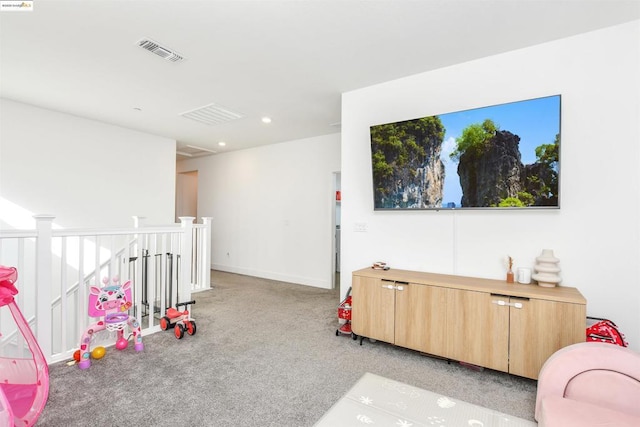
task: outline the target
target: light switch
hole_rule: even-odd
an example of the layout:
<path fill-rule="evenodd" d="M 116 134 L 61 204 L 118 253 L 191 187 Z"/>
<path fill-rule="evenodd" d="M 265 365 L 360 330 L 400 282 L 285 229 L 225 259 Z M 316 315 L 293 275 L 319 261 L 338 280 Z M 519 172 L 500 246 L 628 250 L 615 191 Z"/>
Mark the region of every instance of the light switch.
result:
<path fill-rule="evenodd" d="M 357 232 L 367 232 L 367 228 L 368 226 L 366 222 L 358 222 L 354 223 L 354 231 Z"/>

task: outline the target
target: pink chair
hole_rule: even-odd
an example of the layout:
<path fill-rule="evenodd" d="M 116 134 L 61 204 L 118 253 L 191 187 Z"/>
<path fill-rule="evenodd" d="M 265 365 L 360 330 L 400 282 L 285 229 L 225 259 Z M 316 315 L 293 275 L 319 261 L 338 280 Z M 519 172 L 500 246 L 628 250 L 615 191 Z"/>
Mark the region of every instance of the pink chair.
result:
<path fill-rule="evenodd" d="M 578 426 L 640 426 L 640 354 L 628 348 L 606 343 L 584 342 L 568 346 L 554 353 L 544 364 L 539 374 L 535 414 L 535 418 L 541 427 L 559 426 L 563 427 Z"/>

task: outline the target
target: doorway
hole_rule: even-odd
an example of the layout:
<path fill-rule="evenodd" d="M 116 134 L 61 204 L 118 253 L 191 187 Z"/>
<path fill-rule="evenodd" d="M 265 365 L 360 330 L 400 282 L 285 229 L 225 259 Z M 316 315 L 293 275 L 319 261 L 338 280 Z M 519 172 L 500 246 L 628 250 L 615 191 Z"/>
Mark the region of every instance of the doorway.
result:
<path fill-rule="evenodd" d="M 179 222 L 179 218 L 187 216 L 196 218 L 196 223 L 198 218 L 197 213 L 198 177 L 198 171 L 191 171 L 178 173 L 176 179 L 176 195 L 175 218 L 175 223 Z"/>
<path fill-rule="evenodd" d="M 342 199 L 341 192 L 341 172 L 334 172 L 332 177 L 333 184 L 332 219 L 333 246 L 332 261 L 332 289 L 340 288 L 341 241 L 341 203 Z"/>

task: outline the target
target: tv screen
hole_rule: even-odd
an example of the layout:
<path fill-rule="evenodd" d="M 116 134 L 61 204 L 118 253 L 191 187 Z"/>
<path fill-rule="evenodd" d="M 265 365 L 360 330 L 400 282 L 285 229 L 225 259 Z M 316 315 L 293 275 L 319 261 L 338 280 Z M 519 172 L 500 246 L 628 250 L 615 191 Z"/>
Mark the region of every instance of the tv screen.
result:
<path fill-rule="evenodd" d="M 390 123 L 370 126 L 374 205 L 375 210 L 408 209 L 452 209 L 559 208 L 560 132 L 561 96 L 557 95 Z"/>

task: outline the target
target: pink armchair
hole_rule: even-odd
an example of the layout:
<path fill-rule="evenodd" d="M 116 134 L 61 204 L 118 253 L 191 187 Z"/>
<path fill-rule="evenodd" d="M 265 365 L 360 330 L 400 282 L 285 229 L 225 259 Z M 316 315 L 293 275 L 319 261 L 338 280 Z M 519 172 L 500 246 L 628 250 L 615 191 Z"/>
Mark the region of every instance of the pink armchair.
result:
<path fill-rule="evenodd" d="M 640 354 L 627 348 L 606 343 L 584 342 L 565 347 L 552 355 L 544 364 L 539 374 L 535 414 L 535 418 L 542 427 L 559 426 L 563 427 L 578 426 L 640 426 Z"/>

